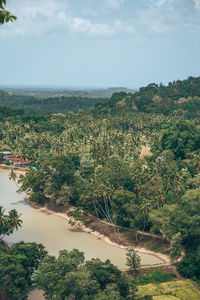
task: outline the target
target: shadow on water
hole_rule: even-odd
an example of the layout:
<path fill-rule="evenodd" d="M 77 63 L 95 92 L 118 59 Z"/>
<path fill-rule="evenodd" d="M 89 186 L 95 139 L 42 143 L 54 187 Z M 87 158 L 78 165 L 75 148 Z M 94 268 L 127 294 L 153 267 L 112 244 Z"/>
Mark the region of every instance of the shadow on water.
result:
<path fill-rule="evenodd" d="M 84 231 L 80 229 L 76 228 L 72 228 L 74 227 L 68 229 L 70 230 L 69 231 L 74 232 L 78 233 L 76 232 L 80 233 L 84 233 Z"/>
<path fill-rule="evenodd" d="M 23 200 L 22 200 L 15 202 L 11 203 L 11 205 L 21 205 L 28 206 L 28 204 Z"/>

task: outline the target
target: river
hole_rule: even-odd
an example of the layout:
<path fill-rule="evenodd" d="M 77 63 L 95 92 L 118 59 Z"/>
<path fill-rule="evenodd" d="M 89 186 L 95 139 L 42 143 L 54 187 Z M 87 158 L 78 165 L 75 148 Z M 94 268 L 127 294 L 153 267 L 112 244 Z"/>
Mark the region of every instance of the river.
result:
<path fill-rule="evenodd" d="M 33 208 L 27 204 L 24 200 L 25 195 L 16 193 L 17 187 L 15 183 L 9 180 L 7 171 L 2 171 L 0 174 L 0 205 L 7 209 L 5 210 L 15 209 L 22 214 L 23 226 L 19 230 L 14 232 L 11 236 L 5 238 L 8 243 L 13 243 L 21 241 L 42 243 L 51 255 L 58 255 L 59 250 L 66 249 L 68 250 L 77 249 L 84 252 L 87 260 L 93 258 L 99 258 L 104 261 L 108 258 L 115 265 L 122 269 L 126 268 L 126 259 L 125 250 L 112 246 L 92 235 L 73 228 L 67 221 L 57 216 L 51 215 Z M 141 261 L 142 265 L 150 265 L 162 263 L 160 259 L 152 255 L 140 253 Z"/>

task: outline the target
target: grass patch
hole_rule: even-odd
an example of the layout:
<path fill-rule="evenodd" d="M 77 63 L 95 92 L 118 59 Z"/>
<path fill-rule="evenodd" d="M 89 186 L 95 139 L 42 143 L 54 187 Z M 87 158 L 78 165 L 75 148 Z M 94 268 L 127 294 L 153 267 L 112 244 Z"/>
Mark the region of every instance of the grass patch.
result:
<path fill-rule="evenodd" d="M 178 281 L 172 281 L 163 283 L 155 284 L 150 284 L 142 285 L 138 286 L 138 290 L 137 293 L 138 297 L 144 297 L 148 295 L 152 296 L 153 300 L 173 300 L 177 299 L 182 300 L 196 300 L 200 299 L 200 292 L 198 288 L 191 282 L 187 280 L 180 280 Z"/>
<path fill-rule="evenodd" d="M 135 280 L 137 285 L 143 285 L 151 283 L 153 284 L 162 283 L 166 282 L 173 281 L 176 276 L 175 274 L 170 273 L 166 273 L 161 270 L 155 270 L 154 272 L 150 271 L 145 274 L 141 276 Z"/>

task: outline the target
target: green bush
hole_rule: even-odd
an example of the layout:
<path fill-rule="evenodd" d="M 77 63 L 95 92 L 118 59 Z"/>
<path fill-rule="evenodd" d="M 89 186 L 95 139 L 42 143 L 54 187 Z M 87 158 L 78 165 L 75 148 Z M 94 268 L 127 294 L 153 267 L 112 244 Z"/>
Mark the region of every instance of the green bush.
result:
<path fill-rule="evenodd" d="M 166 273 L 160 270 L 155 270 L 157 271 L 150 271 L 144 275 L 140 276 L 136 281 L 138 286 L 139 285 L 143 285 L 151 283 L 153 284 L 166 282 L 171 281 L 176 277 L 176 275 L 171 273 Z"/>
<path fill-rule="evenodd" d="M 200 267 L 199 269 L 200 261 L 200 247 L 197 247 L 197 249 L 189 250 L 191 251 L 186 251 L 186 257 L 185 255 L 182 260 L 178 265 L 177 271 L 182 275 L 181 276 L 188 278 L 190 278 L 196 281 L 196 280 L 200 280 Z"/>

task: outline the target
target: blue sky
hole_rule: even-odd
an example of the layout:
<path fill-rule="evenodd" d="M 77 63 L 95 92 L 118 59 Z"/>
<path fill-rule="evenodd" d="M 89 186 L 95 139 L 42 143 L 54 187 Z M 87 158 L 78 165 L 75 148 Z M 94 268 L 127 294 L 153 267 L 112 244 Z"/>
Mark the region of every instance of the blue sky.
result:
<path fill-rule="evenodd" d="M 7 8 L 18 17 L 17 21 L 0 27 L 0 54 L 1 60 L 0 85 L 31 85 L 87 87 L 103 87 L 124 86 L 132 88 L 140 87 L 152 82 L 165 83 L 178 79 L 183 79 L 189 76 L 200 76 L 200 0 L 7 0 Z"/>

